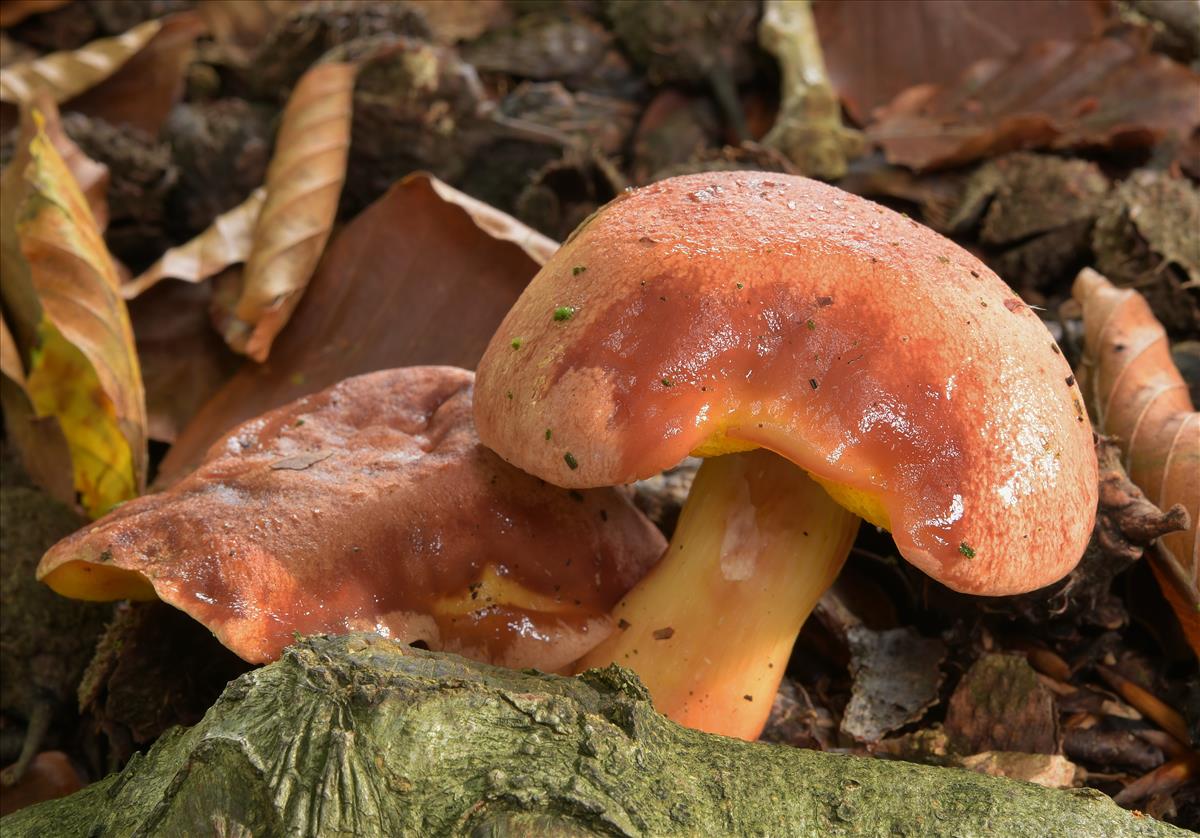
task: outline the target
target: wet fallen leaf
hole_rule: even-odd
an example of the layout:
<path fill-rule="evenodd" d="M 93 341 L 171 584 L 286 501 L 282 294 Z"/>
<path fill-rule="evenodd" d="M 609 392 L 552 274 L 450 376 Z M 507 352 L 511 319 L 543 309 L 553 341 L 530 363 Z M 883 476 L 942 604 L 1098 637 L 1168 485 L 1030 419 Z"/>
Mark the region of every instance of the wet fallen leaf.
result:
<path fill-rule="evenodd" d="M 924 638 L 912 628 L 907 627 L 878 632 L 856 624 L 847 633 L 851 655 L 852 693 L 841 723 L 844 732 L 864 742 L 877 742 L 887 734 L 918 719 L 938 701 L 938 690 L 942 680 L 940 665 L 946 654 L 945 644 L 935 638 Z"/>
<path fill-rule="evenodd" d="M 119 36 L 96 40 L 77 50 L 52 53 L 29 62 L 0 69 L 0 101 L 15 105 L 29 102 L 39 89 L 48 91 L 59 104 L 66 101 L 110 77 L 127 61 L 143 48 L 163 27 L 162 21 L 150 20 Z"/>
<path fill-rule="evenodd" d="M 131 127 L 142 130 L 151 137 L 157 136 L 170 111 L 183 94 L 186 68 L 193 58 L 195 41 L 206 32 L 206 26 L 198 13 L 180 12 L 155 22 L 162 25 L 151 39 L 103 82 L 88 88 L 67 102 L 69 108 L 104 120 L 114 125 Z"/>
<path fill-rule="evenodd" d="M 310 281 L 331 231 L 346 170 L 352 111 L 351 105 L 356 66 L 344 63 L 329 63 L 310 68 L 297 85 L 284 112 L 265 186 L 267 194 L 256 223 L 253 244 L 245 269 L 242 293 L 223 332 L 230 346 L 260 362 L 266 360 L 276 336 L 286 324 Z"/>
<path fill-rule="evenodd" d="M 26 372 L 25 390 L 36 417 L 55 417 L 69 445 L 75 488 L 85 509 L 94 516 L 139 493 L 145 477 L 146 422 L 143 390 L 128 315 L 118 293 L 118 276 L 93 217 L 69 170 L 45 133 L 41 114 L 34 111 L 24 125 L 18 152 L 3 174 L 5 222 L 0 228 L 3 243 L 0 261 L 4 274 L 3 297 L 11 317 L 15 345 L 21 352 Z"/>
<path fill-rule="evenodd" d="M 441 364 L 473 368 L 497 326 L 540 265 L 540 255 L 553 250 L 553 243 L 515 220 L 425 175 L 415 175 L 399 183 L 347 225 L 333 239 L 288 328 L 279 336 L 268 365 L 248 364 L 202 408 L 184 430 L 161 465 L 159 483 L 168 483 L 197 464 L 207 447 L 233 425 L 352 375 L 404 365 Z"/>
<path fill-rule="evenodd" d="M 0 7 L 0 28 L 8 28 L 33 15 L 55 10 L 68 4 L 72 0 L 6 0 Z"/>
<path fill-rule="evenodd" d="M 852 2 L 816 0 L 812 3 L 829 76 L 850 115 L 860 124 L 868 123 L 873 110 L 915 84 L 954 83 L 965 69 L 977 60 L 1009 56 L 1031 42 L 1044 39 L 1085 40 L 1099 33 L 1108 15 L 1108 0 L 1043 0 L 1020 3 L 982 3 L 971 0 L 856 0 Z"/>
<path fill-rule="evenodd" d="M 1073 293 L 1084 307 L 1085 353 L 1080 369 L 1080 389 L 1091 405 L 1098 428 L 1119 438 L 1130 477 L 1160 509 L 1181 504 L 1190 515 L 1190 526 L 1184 531 L 1169 533 L 1160 539 L 1161 550 L 1152 553 L 1152 568 L 1180 620 L 1191 647 L 1200 655 L 1200 560 L 1197 556 L 1197 535 L 1200 524 L 1200 416 L 1191 401 L 1188 388 L 1171 357 L 1167 335 L 1142 296 L 1130 289 L 1118 289 L 1100 274 L 1089 269 L 1079 273 Z"/>
<path fill-rule="evenodd" d="M 253 243 L 254 229 L 266 197 L 266 190 L 262 188 L 256 190 L 242 203 L 217 217 L 209 228 L 187 243 L 170 249 L 146 271 L 120 288 L 125 299 L 134 299 L 163 280 L 169 278 L 195 283 L 209 279 L 232 265 L 244 262 L 248 257 Z"/>
<path fill-rule="evenodd" d="M 1200 77 L 1192 70 L 1161 55 L 1143 52 L 1123 41 L 1109 38 L 1093 42 L 1041 41 L 1007 58 L 989 59 L 974 64 L 954 84 L 918 86 L 905 91 L 879 111 L 868 132 L 872 140 L 882 146 L 889 161 L 921 170 L 956 165 L 1017 148 L 1147 148 L 1168 137 L 1183 140 L 1200 122 Z"/>
<path fill-rule="evenodd" d="M 364 629 L 493 662 L 557 670 L 578 658 L 612 631 L 611 607 L 660 556 L 666 541 L 621 492 L 610 489 L 568 493 L 510 466 L 479 442 L 472 423 L 472 373 L 450 367 L 411 367 L 354 377 L 241 425 L 212 447 L 201 468 L 169 489 L 125 504 L 106 518 L 49 550 L 38 574 L 54 590 L 71 596 L 119 598 L 144 592 L 147 581 L 161 598 L 207 625 L 226 646 L 250 662 L 272 661 L 293 638 L 293 633 L 340 633 Z"/>

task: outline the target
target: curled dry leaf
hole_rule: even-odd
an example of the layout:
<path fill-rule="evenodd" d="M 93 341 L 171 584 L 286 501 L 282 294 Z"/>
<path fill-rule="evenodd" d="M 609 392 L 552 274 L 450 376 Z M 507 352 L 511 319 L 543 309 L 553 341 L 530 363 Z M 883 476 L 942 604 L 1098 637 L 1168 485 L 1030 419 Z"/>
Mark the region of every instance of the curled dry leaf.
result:
<path fill-rule="evenodd" d="M 118 291 L 118 276 L 98 227 L 72 175 L 45 132 L 43 116 L 35 110 L 24 124 L 18 152 L 3 174 L 4 223 L 0 227 L 4 301 L 13 318 L 14 340 L 26 363 L 25 391 L 36 417 L 56 419 L 69 446 L 74 485 L 84 508 L 94 517 L 139 493 L 145 474 L 146 421 L 143 390 L 129 318 Z"/>
<path fill-rule="evenodd" d="M 188 423 L 160 467 L 159 483 L 168 483 L 196 465 L 209 445 L 235 424 L 352 375 L 399 366 L 436 363 L 474 368 L 494 331 L 542 262 L 535 255 L 553 250 L 553 243 L 511 218 L 426 175 L 414 175 L 397 184 L 336 234 L 288 327 L 274 344 L 269 365 L 246 364 Z"/>
<path fill-rule="evenodd" d="M 219 44 L 225 55 L 234 65 L 245 66 L 249 64 L 256 50 L 291 3 L 287 0 L 206 0 L 197 9 L 215 40 Z"/>
<path fill-rule="evenodd" d="M 410 0 L 410 5 L 420 10 L 434 37 L 439 43 L 452 44 L 461 41 L 470 41 L 483 35 L 490 30 L 511 21 L 512 9 L 504 0 Z"/>
<path fill-rule="evenodd" d="M 954 85 L 922 85 L 909 89 L 879 111 L 868 135 L 883 147 L 888 161 L 923 170 L 960 164 L 1019 148 L 1067 149 L 1100 147 L 1146 148 L 1169 136 L 1185 139 L 1200 122 L 1200 79 L 1194 71 L 1159 54 L 1143 53 L 1128 43 L 1110 38 L 1087 43 L 1043 40 L 1009 57 L 981 61 L 971 66 Z"/>
<path fill-rule="evenodd" d="M 28 62 L 0 69 L 0 101 L 17 105 L 29 102 L 38 90 L 47 90 L 58 103 L 65 102 L 110 77 L 127 61 L 148 44 L 164 25 L 161 20 L 149 20 L 118 36 L 96 40 L 76 50 L 53 53 Z"/>
<path fill-rule="evenodd" d="M 539 266 L 546 262 L 558 248 L 558 243 L 497 209 L 462 192 L 435 178 L 429 177 L 427 183 L 440 199 L 464 210 L 479 229 L 498 241 L 514 243 Z"/>
<path fill-rule="evenodd" d="M 665 550 L 665 540 L 621 492 L 609 489 L 572 492 L 552 486 L 510 466 L 478 441 L 471 417 L 472 373 L 452 367 L 412 367 L 357 376 L 244 424 L 213 446 L 201 468 L 169 490 L 127 503 L 102 521 L 52 547 L 39 566 L 39 577 L 61 594 L 92 599 L 157 595 L 208 626 L 226 646 L 250 662 L 271 661 L 300 634 L 367 630 L 492 662 L 554 670 L 566 666 L 604 638 L 613 628 L 609 610 Z"/>
<path fill-rule="evenodd" d="M 1117 438 L 1124 452 L 1129 475 L 1152 502 L 1165 509 L 1181 503 L 1190 516 L 1190 527 L 1161 537 L 1152 568 L 1181 622 L 1190 645 L 1200 655 L 1200 557 L 1198 553 L 1197 527 L 1200 520 L 1200 415 L 1192 404 L 1187 386 L 1172 359 L 1165 330 L 1155 318 L 1144 298 L 1136 291 L 1117 288 L 1095 270 L 1084 269 L 1075 280 L 1073 295 L 1083 306 L 1085 348 L 1079 375 L 1081 389 L 1093 410 L 1097 427 Z"/>
<path fill-rule="evenodd" d="M 208 229 L 190 241 L 166 251 L 160 259 L 139 276 L 121 287 L 121 292 L 125 299 L 134 299 L 167 277 L 194 283 L 201 282 L 214 276 L 232 265 L 243 262 L 248 258 L 253 242 L 255 226 L 266 198 L 266 190 L 260 187 L 239 205 L 217 217 Z"/>
<path fill-rule="evenodd" d="M 267 192 L 255 229 L 253 245 L 246 266 L 242 292 L 224 332 L 228 344 L 259 362 L 266 360 L 274 339 L 289 319 L 314 272 L 332 228 L 345 175 L 349 147 L 355 64 L 330 63 L 315 66 L 300 79 L 285 109 L 265 185 Z"/>
<path fill-rule="evenodd" d="M 196 39 L 207 31 L 201 16 L 192 12 L 180 12 L 157 21 L 161 26 L 151 39 L 115 72 L 101 83 L 70 99 L 69 108 L 118 126 L 129 126 L 156 137 L 172 108 L 181 97 L 184 89 L 186 69 L 193 58 Z"/>

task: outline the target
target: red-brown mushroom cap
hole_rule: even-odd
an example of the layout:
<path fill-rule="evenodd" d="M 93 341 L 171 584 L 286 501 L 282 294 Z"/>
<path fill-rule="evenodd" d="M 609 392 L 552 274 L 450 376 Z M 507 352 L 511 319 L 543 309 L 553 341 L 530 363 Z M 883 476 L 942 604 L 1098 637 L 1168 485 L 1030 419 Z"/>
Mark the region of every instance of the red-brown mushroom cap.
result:
<path fill-rule="evenodd" d="M 554 487 L 510 466 L 479 443 L 471 421 L 472 373 L 451 367 L 415 367 L 358 376 L 245 423 L 214 444 L 200 469 L 163 493 L 136 499 L 52 548 L 39 566 L 39 577 L 61 594 L 96 599 L 156 595 L 209 627 L 225 645 L 252 663 L 274 659 L 297 633 L 379 630 L 397 638 L 513 666 L 564 667 L 606 636 L 612 606 L 660 556 L 666 545 L 660 533 L 620 493 L 610 490 L 576 492 Z"/>
<path fill-rule="evenodd" d="M 1097 470 L 1088 418 L 1070 369 L 1042 322 L 999 278 L 963 249 L 910 219 L 841 190 L 805 178 L 731 171 L 673 178 L 626 194 L 589 219 L 538 274 L 499 328 L 478 369 L 476 421 L 482 441 L 514 465 L 563 486 L 615 485 L 655 474 L 692 452 L 719 453 L 759 446 L 772 449 L 811 472 L 844 505 L 892 531 L 900 551 L 910 562 L 958 591 L 996 595 L 1033 590 L 1060 578 L 1076 564 L 1090 536 L 1097 496 Z"/>

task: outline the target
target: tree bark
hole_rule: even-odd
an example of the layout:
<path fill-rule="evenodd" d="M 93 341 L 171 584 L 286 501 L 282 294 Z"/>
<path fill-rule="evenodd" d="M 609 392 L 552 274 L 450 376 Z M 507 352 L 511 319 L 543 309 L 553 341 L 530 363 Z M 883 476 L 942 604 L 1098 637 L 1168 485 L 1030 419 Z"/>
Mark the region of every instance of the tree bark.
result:
<path fill-rule="evenodd" d="M 34 806 L 0 822 L 4 836 L 65 835 L 111 836 L 188 835 L 244 836 L 613 835 L 1029 836 L 1182 836 L 1183 830 L 1121 809 L 1094 790 L 1062 791 L 962 771 L 738 741 L 684 729 L 656 713 L 633 675 L 614 666 L 572 678 L 501 669 L 407 647 L 370 634 L 335 638 L 309 638 L 288 649 L 280 661 L 235 680 L 199 725 L 167 733 L 145 757 L 135 757 L 123 771 L 64 799 Z"/>

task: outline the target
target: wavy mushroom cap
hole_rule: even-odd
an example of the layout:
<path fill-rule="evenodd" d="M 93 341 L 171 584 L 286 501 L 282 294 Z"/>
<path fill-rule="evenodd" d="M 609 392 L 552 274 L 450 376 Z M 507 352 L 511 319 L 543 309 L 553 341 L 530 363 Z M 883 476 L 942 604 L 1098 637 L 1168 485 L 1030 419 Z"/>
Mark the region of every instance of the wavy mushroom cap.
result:
<path fill-rule="evenodd" d="M 997 276 L 962 248 L 906 217 L 838 189 L 800 177 L 731 171 L 674 178 L 625 194 L 585 222 L 534 279 L 496 333 L 477 371 L 476 422 L 481 439 L 507 461 L 558 485 L 578 487 L 620 484 L 655 474 L 691 453 L 714 454 L 765 446 L 805 468 L 844 505 L 892 533 L 903 556 L 925 572 L 959 591 L 998 595 L 1032 590 L 1058 580 L 1078 562 L 1090 535 L 1097 498 L 1097 468 L 1089 422 L 1070 368 L 1041 321 Z"/>
<path fill-rule="evenodd" d="M 621 494 L 611 489 L 577 492 L 551 486 L 508 465 L 480 444 L 471 422 L 472 373 L 453 367 L 415 367 L 358 376 L 241 425 L 214 445 L 199 469 L 167 491 L 128 502 L 102 520 L 57 544 L 42 560 L 38 576 L 60 593 L 90 600 L 155 595 L 207 625 L 227 647 L 252 663 L 275 659 L 297 632 L 305 634 L 376 630 L 399 639 L 506 665 L 560 669 L 602 640 L 611 629 L 608 612 L 666 549 L 662 535 Z"/>

